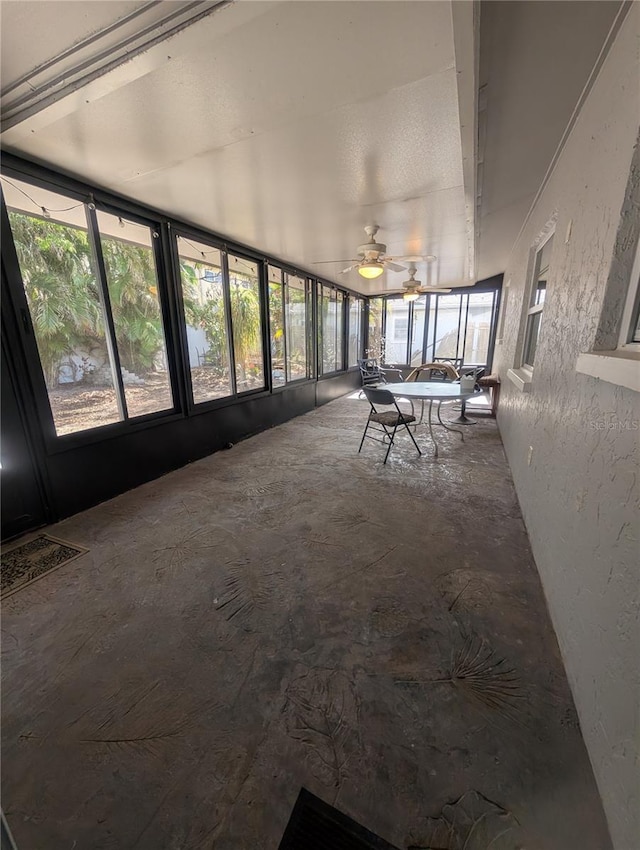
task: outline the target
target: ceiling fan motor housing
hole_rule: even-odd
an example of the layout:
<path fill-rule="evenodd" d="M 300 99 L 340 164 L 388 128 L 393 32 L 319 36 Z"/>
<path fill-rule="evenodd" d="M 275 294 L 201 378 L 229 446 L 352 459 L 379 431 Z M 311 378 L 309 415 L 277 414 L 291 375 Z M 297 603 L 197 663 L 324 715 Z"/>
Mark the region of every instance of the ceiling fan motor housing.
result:
<path fill-rule="evenodd" d="M 359 255 L 369 260 L 376 260 L 381 255 L 385 254 L 387 246 L 384 243 L 368 242 L 367 243 L 360 245 L 357 250 Z"/>

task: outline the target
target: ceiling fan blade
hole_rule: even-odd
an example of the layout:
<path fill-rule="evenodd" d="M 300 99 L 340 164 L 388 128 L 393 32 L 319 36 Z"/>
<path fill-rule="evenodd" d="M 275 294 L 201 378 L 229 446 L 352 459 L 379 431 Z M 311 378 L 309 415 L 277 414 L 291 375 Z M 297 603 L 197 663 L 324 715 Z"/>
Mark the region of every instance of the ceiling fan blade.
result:
<path fill-rule="evenodd" d="M 447 294 L 451 292 L 451 289 L 442 288 L 434 287 L 427 287 L 425 288 L 420 288 L 419 291 L 421 294 L 428 293 L 434 294 L 433 293 Z"/>
<path fill-rule="evenodd" d="M 388 260 L 383 260 L 382 262 L 385 267 L 390 270 L 395 272 L 406 271 L 406 267 L 397 264 Z"/>
<path fill-rule="evenodd" d="M 354 258 L 348 258 L 346 259 L 339 259 L 331 261 L 322 261 L 311 263 L 312 265 L 327 264 L 349 263 L 350 262 L 359 262 Z"/>
<path fill-rule="evenodd" d="M 360 264 L 358 261 L 357 263 L 346 268 L 340 271 L 339 274 L 344 274 L 349 272 L 357 268 Z"/>
<path fill-rule="evenodd" d="M 427 262 L 435 260 L 437 258 L 433 255 L 405 255 L 401 256 L 395 256 L 390 259 L 398 260 L 402 262 Z"/>

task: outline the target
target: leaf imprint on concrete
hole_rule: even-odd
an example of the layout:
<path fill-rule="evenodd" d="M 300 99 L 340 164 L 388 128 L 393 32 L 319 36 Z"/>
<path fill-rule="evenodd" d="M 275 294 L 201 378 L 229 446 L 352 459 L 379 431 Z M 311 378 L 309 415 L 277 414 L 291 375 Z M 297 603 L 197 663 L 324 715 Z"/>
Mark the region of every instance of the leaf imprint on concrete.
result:
<path fill-rule="evenodd" d="M 346 775 L 350 752 L 354 746 L 358 725 L 359 707 L 353 682 L 342 672 L 323 669 L 314 669 L 292 681 L 287 688 L 284 710 L 287 732 L 306 747 L 307 759 L 312 774 L 325 785 L 334 788 L 338 792 Z"/>
<path fill-rule="evenodd" d="M 487 708 L 517 722 L 527 696 L 521 684 L 520 678 L 514 668 L 503 658 L 493 651 L 483 639 L 471 634 L 465 638 L 462 648 L 453 654 L 450 670 L 448 676 L 432 679 L 396 679 L 396 684 L 433 684 L 444 683 L 451 684 L 468 698 L 474 701 L 482 707 Z"/>
<path fill-rule="evenodd" d="M 519 825 L 514 815 L 498 804 L 490 800 L 475 790 L 467 792 L 455 802 L 445 805 L 440 816 L 436 818 L 427 818 L 426 828 L 420 831 L 420 836 L 415 843 L 409 845 L 408 850 L 516 850 L 522 846 L 515 833 Z"/>

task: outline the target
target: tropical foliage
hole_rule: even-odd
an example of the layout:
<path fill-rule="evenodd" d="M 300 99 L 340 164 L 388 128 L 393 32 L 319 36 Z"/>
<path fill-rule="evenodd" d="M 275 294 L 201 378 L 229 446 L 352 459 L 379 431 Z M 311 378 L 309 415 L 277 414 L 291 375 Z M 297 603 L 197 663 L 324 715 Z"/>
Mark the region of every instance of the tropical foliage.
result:
<path fill-rule="evenodd" d="M 65 357 L 79 351 L 101 349 L 106 357 L 104 319 L 87 230 L 18 212 L 10 212 L 11 225 L 46 382 L 50 388 L 58 385 L 61 363 Z M 106 237 L 102 241 L 109 293 L 121 364 L 129 370 L 138 373 L 150 370 L 164 342 L 154 261 L 150 248 Z"/>

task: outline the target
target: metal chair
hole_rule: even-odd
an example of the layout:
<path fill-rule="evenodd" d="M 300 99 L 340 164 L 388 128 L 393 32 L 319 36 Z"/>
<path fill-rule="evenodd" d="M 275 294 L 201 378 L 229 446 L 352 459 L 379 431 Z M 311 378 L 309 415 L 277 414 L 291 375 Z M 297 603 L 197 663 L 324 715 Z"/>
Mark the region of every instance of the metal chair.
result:
<path fill-rule="evenodd" d="M 382 383 L 387 383 L 387 378 L 386 373 L 392 373 L 394 377 L 397 381 L 402 381 L 402 370 L 391 367 L 385 367 L 381 366 L 376 358 L 365 358 L 357 361 L 360 370 L 362 381 L 362 386 L 376 386 Z"/>
<path fill-rule="evenodd" d="M 409 428 L 409 423 L 415 422 L 415 415 L 403 413 L 399 408 L 395 398 L 389 390 L 364 386 L 363 391 L 371 407 L 358 452 L 362 449 L 365 439 L 370 439 L 384 444 L 388 442 L 388 446 L 383 463 L 386 464 L 391 448 L 394 444 L 396 432 L 400 427 L 404 427 L 409 435 L 419 455 L 423 454 Z M 395 408 L 389 411 L 379 411 L 375 405 Z M 368 434 L 369 428 L 377 433 L 383 433 L 382 438 Z M 380 429 L 371 424 L 375 423 L 382 426 Z"/>

